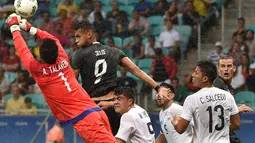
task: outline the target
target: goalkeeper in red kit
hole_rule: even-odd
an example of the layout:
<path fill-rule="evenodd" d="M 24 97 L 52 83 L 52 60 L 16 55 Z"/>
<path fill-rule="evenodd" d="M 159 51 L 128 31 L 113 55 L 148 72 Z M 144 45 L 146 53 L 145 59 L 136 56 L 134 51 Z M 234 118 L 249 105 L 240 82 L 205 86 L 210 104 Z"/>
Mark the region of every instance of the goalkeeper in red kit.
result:
<path fill-rule="evenodd" d="M 6 23 L 10 29 L 16 50 L 18 53 L 23 64 L 27 70 L 33 77 L 40 88 L 45 99 L 55 117 L 59 122 L 61 126 L 64 126 L 70 124 L 74 127 L 86 143 L 114 143 L 115 139 L 111 132 L 111 130 L 107 116 L 101 108 L 97 106 L 95 102 L 91 99 L 85 90 L 80 86 L 70 65 L 68 57 L 58 39 L 46 32 L 31 26 L 25 19 L 22 19 L 14 13 L 7 18 Z M 20 32 L 20 28 L 28 32 L 32 35 L 35 35 L 43 41 L 39 49 L 40 56 L 40 60 L 35 59 L 28 48 Z"/>

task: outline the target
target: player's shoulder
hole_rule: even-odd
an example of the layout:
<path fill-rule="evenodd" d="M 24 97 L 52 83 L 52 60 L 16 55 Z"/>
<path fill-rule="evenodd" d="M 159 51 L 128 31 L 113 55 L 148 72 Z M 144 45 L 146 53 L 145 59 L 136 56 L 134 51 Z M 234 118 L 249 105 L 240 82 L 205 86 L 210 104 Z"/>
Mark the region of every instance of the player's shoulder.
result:
<path fill-rule="evenodd" d="M 124 121 L 132 121 L 130 122 L 134 121 L 134 114 L 130 112 L 128 112 L 124 113 L 121 117 L 121 120 Z"/>
<path fill-rule="evenodd" d="M 170 109 L 175 110 L 175 111 L 178 110 L 178 111 L 183 109 L 183 107 L 177 103 L 172 103 L 172 106 L 171 104 Z"/>

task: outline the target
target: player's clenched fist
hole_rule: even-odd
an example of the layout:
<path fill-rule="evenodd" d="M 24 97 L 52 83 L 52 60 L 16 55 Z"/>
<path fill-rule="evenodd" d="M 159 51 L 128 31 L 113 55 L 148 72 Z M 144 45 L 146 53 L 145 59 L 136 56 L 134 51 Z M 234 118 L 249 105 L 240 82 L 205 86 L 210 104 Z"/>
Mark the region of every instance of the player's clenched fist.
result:
<path fill-rule="evenodd" d="M 11 32 L 13 32 L 19 30 L 20 32 L 19 23 L 21 19 L 21 17 L 15 13 L 11 13 L 13 14 L 9 15 L 5 22 L 8 26 L 9 27 Z"/>

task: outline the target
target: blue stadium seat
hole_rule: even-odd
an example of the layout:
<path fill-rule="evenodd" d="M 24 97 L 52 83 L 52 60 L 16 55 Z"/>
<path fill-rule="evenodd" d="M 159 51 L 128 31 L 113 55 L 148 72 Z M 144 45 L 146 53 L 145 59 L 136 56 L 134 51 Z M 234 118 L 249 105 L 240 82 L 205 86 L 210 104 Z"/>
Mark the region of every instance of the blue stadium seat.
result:
<path fill-rule="evenodd" d="M 132 55 L 132 51 L 131 53 L 130 49 L 128 49 L 122 48 L 121 50 L 125 53 L 127 57 L 132 58 L 133 58 Z"/>
<path fill-rule="evenodd" d="M 185 25 L 181 25 L 177 26 L 174 26 L 174 29 L 179 32 L 179 34 L 190 36 L 192 35 L 192 30 L 191 26 Z"/>
<path fill-rule="evenodd" d="M 103 5 L 102 10 L 107 13 L 111 11 L 112 9 L 112 7 L 110 6 L 104 6 Z"/>
<path fill-rule="evenodd" d="M 123 44 L 122 46 L 122 38 L 118 37 L 113 37 L 113 38 L 115 45 L 116 45 L 120 48 L 122 48 Z"/>
<path fill-rule="evenodd" d="M 12 93 L 10 93 L 4 96 L 4 97 L 6 101 L 13 97 Z"/>
<path fill-rule="evenodd" d="M 141 80 L 140 79 L 131 73 L 129 72 L 127 72 L 127 76 L 131 77 L 132 78 L 137 81 L 137 80 Z"/>
<path fill-rule="evenodd" d="M 168 3 L 172 2 L 174 0 L 167 0 Z"/>
<path fill-rule="evenodd" d="M 37 46 L 37 42 L 36 44 L 35 40 L 31 39 L 27 42 L 27 46 L 31 48 L 32 47 L 33 47 Z"/>
<path fill-rule="evenodd" d="M 255 103 L 255 93 L 254 93 L 250 91 L 241 91 L 237 93 L 235 97 L 235 100 L 237 104 L 251 103 Z"/>
<path fill-rule="evenodd" d="M 120 5 L 130 5 L 134 6 L 135 4 L 139 3 L 139 0 L 117 0 Z"/>
<path fill-rule="evenodd" d="M 147 18 L 148 21 L 151 26 L 155 25 L 160 26 L 158 25 L 163 25 L 164 23 L 164 21 L 163 16 L 151 16 Z"/>
<path fill-rule="evenodd" d="M 121 11 L 125 11 L 128 15 L 128 16 L 132 16 L 132 13 L 134 9 L 134 6 L 130 6 L 123 5 L 119 6 L 119 8 Z"/>
<path fill-rule="evenodd" d="M 100 0 L 100 2 L 101 2 L 103 6 L 110 6 L 111 4 L 111 0 Z"/>
<path fill-rule="evenodd" d="M 30 94 L 26 95 L 26 97 L 30 97 L 32 99 L 32 103 L 38 107 L 36 108 L 42 108 L 40 109 L 45 108 L 49 107 L 48 106 L 42 94 Z"/>
<path fill-rule="evenodd" d="M 143 37 L 142 44 L 146 45 L 147 42 L 148 44 L 148 38 L 146 36 L 144 39 Z"/>
<path fill-rule="evenodd" d="M 133 39 L 133 36 L 130 36 L 123 39 L 123 47 L 131 40 Z"/>
<path fill-rule="evenodd" d="M 4 18 L 3 20 L 2 18 L 0 21 L 0 28 L 2 28 L 4 26 L 5 22 Z"/>
<path fill-rule="evenodd" d="M 251 31 L 255 32 L 255 25 L 248 25 L 247 28 L 247 30 L 253 30 Z"/>
<path fill-rule="evenodd" d="M 52 17 L 57 17 L 57 7 L 51 7 L 49 8 L 49 12 L 51 16 Z"/>
<path fill-rule="evenodd" d="M 117 71 L 117 77 L 120 77 L 121 75 L 121 73 L 118 69 Z"/>
<path fill-rule="evenodd" d="M 150 58 L 146 59 L 142 59 L 138 60 L 138 67 L 142 69 L 150 69 L 151 67 L 151 66 L 153 59 L 148 59 Z"/>
<path fill-rule="evenodd" d="M 155 36 L 156 36 L 160 35 L 161 31 L 162 33 L 161 28 L 163 26 L 153 26 L 155 27 L 151 27 L 151 34 Z"/>
<path fill-rule="evenodd" d="M 169 55 L 169 49 L 167 48 L 162 48 L 162 50 L 164 54 L 165 55 Z"/>
<path fill-rule="evenodd" d="M 9 72 L 5 72 L 4 74 L 5 78 L 6 78 L 11 82 L 12 82 L 17 78 L 18 74 L 19 73 Z"/>
<path fill-rule="evenodd" d="M 42 18 L 38 18 L 34 20 L 33 23 L 36 27 L 40 27 L 39 26 L 43 21 L 43 19 Z"/>
<path fill-rule="evenodd" d="M 78 5 L 82 2 L 84 1 L 82 0 L 73 0 L 73 2 L 74 2 Z M 103 0 L 105 1 L 107 0 Z"/>

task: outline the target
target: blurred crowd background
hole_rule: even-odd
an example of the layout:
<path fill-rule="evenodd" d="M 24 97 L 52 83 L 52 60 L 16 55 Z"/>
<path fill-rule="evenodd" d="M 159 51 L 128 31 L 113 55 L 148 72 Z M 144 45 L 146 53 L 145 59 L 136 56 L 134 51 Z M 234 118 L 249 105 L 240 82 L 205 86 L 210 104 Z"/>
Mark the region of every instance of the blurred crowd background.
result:
<path fill-rule="evenodd" d="M 182 59 L 187 60 L 193 60 L 189 57 L 196 52 L 198 47 L 198 37 L 205 39 L 211 35 L 221 33 L 213 33 L 212 29 L 220 27 L 222 8 L 226 11 L 231 7 L 236 6 L 236 0 L 226 0 L 223 2 L 220 0 L 102 0 L 98 1 L 94 0 L 38 0 L 38 11 L 34 16 L 28 19 L 33 25 L 52 34 L 58 38 L 71 59 L 73 53 L 77 48 L 74 42 L 74 31 L 71 26 L 74 20 L 88 19 L 95 27 L 98 41 L 113 48 L 119 48 L 139 66 L 144 71 L 153 77 L 156 82 L 166 82 L 172 84 L 176 91 L 175 101 L 182 104 L 186 97 L 200 89 L 192 86 L 191 79 L 192 65 L 185 75 L 178 74 L 183 70 Z M 11 36 L 8 29 L 4 23 L 5 19 L 10 13 L 14 12 L 13 4 L 15 0 L 1 0 L 0 15 L 0 25 L 1 29 L 0 36 L 0 97 L 1 109 L 6 110 L 8 114 L 37 114 L 37 109 L 48 109 L 47 105 L 39 89 L 34 80 L 24 68 L 21 63 L 19 57 L 16 53 Z M 254 34 L 255 26 L 251 25 L 246 25 L 246 19 L 240 16 L 236 21 L 236 30 L 232 34 L 232 39 L 228 46 L 220 41 L 214 41 L 212 51 L 207 53 L 207 59 L 211 61 L 217 65 L 220 57 L 224 55 L 230 55 L 234 57 L 236 61 L 237 69 L 235 76 L 231 84 L 234 88 L 236 93 L 236 100 L 238 104 L 245 103 L 255 108 L 255 66 L 254 62 L 255 52 Z M 150 103 L 155 101 L 155 92 L 131 74 L 126 72 L 124 68 L 120 67 L 118 73 L 120 85 L 133 87 L 139 95 L 151 97 L 144 102 Z M 34 37 L 23 31 L 23 34 L 28 46 L 35 58 L 38 58 L 40 42 Z M 196 60 L 192 62 L 196 65 Z M 26 110 L 22 112 L 18 110 Z"/>

